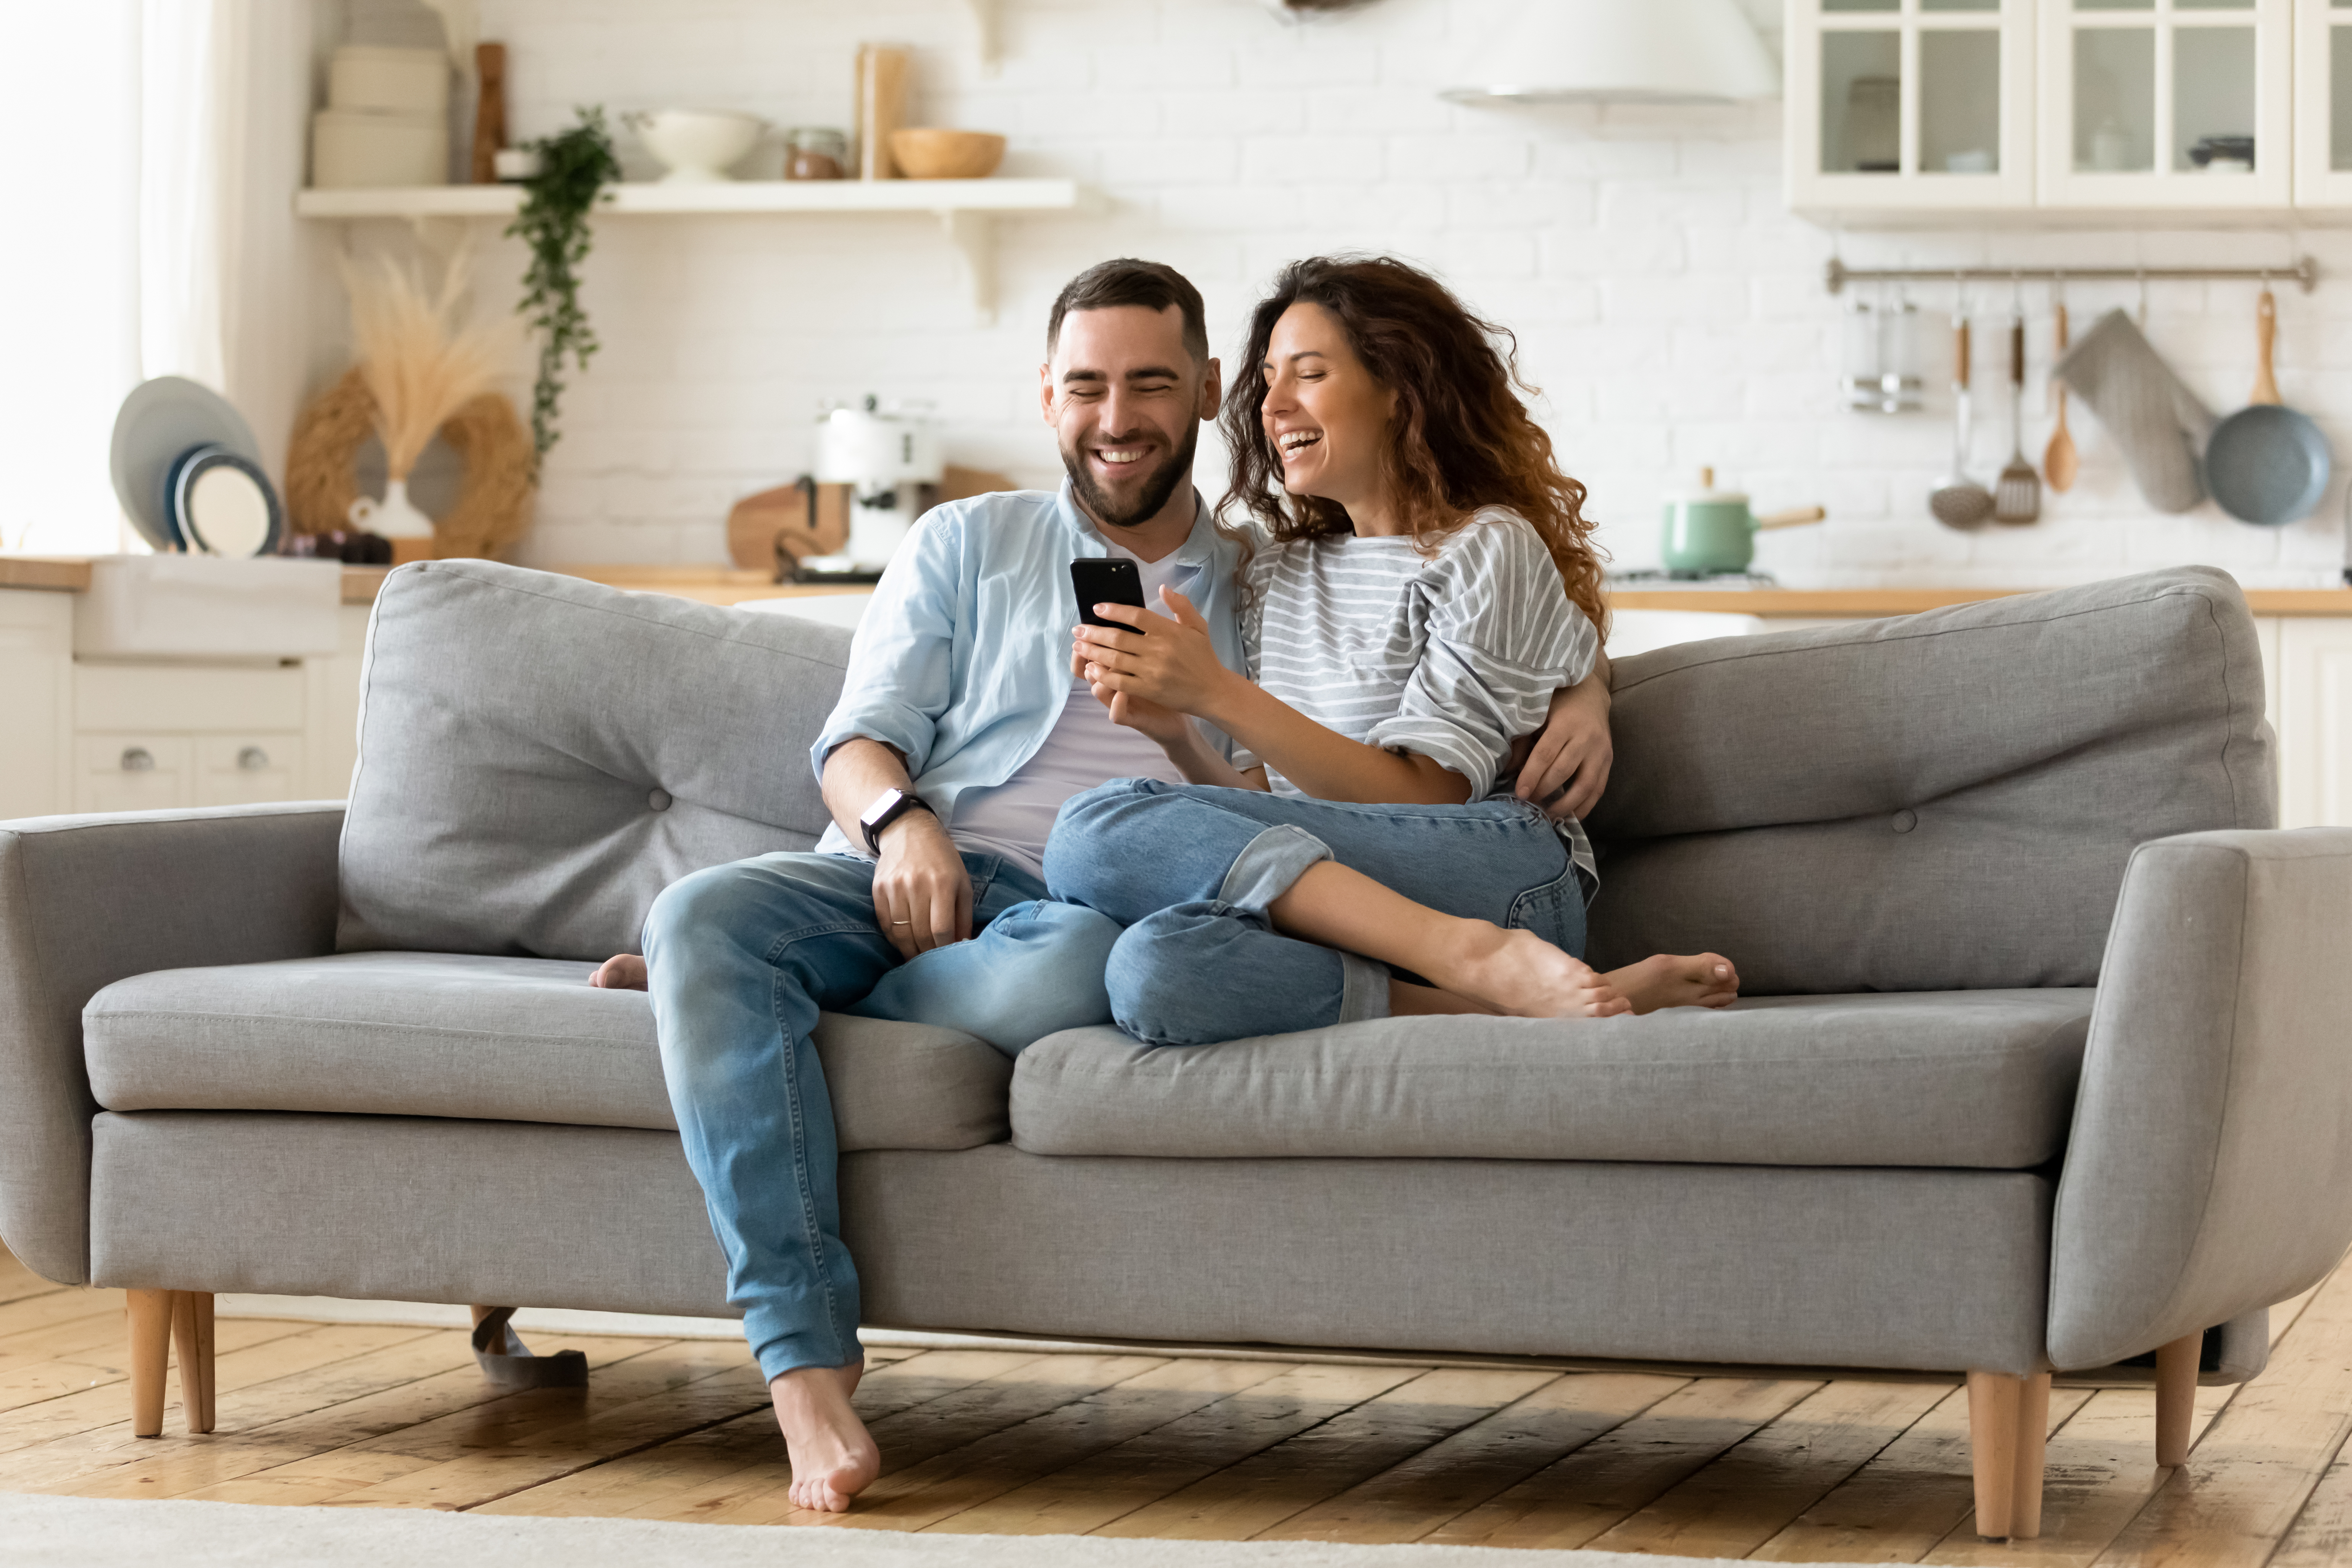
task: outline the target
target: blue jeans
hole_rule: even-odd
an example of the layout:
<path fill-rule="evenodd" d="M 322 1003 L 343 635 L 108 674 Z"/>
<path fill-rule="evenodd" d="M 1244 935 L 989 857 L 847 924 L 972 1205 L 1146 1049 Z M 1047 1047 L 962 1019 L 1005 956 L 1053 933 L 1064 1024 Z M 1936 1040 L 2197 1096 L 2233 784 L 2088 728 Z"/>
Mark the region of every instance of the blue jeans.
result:
<path fill-rule="evenodd" d="M 872 863 L 848 856 L 779 852 L 691 873 L 662 891 L 648 914 L 643 939 L 666 1080 L 686 1152 L 729 1268 L 729 1300 L 743 1311 L 746 1336 L 767 1379 L 803 1366 L 842 1366 L 858 1361 L 859 1281 L 840 1235 L 835 1122 L 812 1032 L 821 1009 L 950 1026 L 977 1035 L 1010 1054 L 1057 1030 L 1110 1021 L 1102 974 L 1119 928 L 1099 913 L 1045 900 L 1037 879 L 993 856 L 963 856 L 973 882 L 975 938 L 902 962 L 879 930 L 871 900 Z"/>
<path fill-rule="evenodd" d="M 1114 1019 L 1125 1032 L 1153 1045 L 1196 1045 L 1388 1016 L 1387 966 L 1276 932 L 1266 910 L 1311 866 L 1328 858 L 1363 873 L 1407 898 L 1445 913 L 1528 930 L 1580 959 L 1585 943 L 1584 887 L 1558 833 L 1538 806 L 1507 798 L 1454 805 L 1347 804 L 1221 787 L 1122 778 L 1073 797 L 1063 806 L 1047 846 L 1045 868 L 1054 897 L 1097 910 L 1127 928 L 1112 950 L 1106 976 Z"/>

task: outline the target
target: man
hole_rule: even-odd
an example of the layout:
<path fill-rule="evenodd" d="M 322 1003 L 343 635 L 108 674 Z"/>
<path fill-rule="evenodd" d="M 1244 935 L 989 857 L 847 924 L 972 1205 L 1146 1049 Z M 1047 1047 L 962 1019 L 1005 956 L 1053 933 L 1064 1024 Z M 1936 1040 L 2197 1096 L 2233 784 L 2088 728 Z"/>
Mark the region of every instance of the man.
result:
<path fill-rule="evenodd" d="M 1070 669 L 1071 559 L 1120 555 L 1136 563 L 1150 605 L 1166 584 L 1199 607 L 1222 660 L 1240 668 L 1234 542 L 1221 534 L 1190 480 L 1200 424 L 1215 416 L 1223 390 L 1198 290 L 1165 265 L 1119 259 L 1084 272 L 1055 301 L 1039 395 L 1068 475 L 1059 493 L 995 494 L 949 504 L 929 514 L 891 564 L 860 625 L 840 700 L 812 751 L 834 823 L 812 854 L 778 853 L 693 873 L 663 892 L 647 917 L 644 959 L 614 958 L 596 983 L 651 987 L 666 1076 L 687 1152 L 729 1265 L 729 1291 L 770 1385 L 801 1506 L 837 1512 L 879 1473 L 879 1453 L 848 1403 L 862 1370 L 857 1276 L 839 1236 L 834 1121 L 810 1034 L 822 1009 L 950 1026 L 1013 1052 L 1059 1029 L 1111 1021 L 1102 973 L 1118 927 L 1093 911 L 1045 900 L 1043 846 L 1063 800 L 1117 776 L 1177 777 L 1156 743 L 1111 721 Z M 1578 774 L 1570 805 L 1589 804 L 1606 771 L 1605 719 L 1594 752 L 1548 733 L 1530 776 Z"/>

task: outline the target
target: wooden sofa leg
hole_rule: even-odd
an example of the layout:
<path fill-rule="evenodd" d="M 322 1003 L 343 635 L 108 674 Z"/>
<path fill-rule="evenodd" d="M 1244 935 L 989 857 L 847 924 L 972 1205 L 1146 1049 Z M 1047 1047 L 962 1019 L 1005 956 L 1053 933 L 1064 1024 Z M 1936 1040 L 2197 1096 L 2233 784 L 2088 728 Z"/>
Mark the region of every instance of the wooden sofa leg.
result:
<path fill-rule="evenodd" d="M 166 1365 L 173 1326 L 175 1291 L 135 1289 L 126 1291 L 133 1432 L 136 1437 L 157 1437 L 162 1434 Z"/>
<path fill-rule="evenodd" d="M 1969 1375 L 1969 1423 L 1978 1533 L 1987 1538 L 2032 1539 L 2040 1534 L 2050 1383 L 2048 1373 L 2021 1378 L 1993 1373 L 1971 1372 Z"/>
<path fill-rule="evenodd" d="M 2158 1467 L 2178 1468 L 2187 1461 L 2203 1334 L 2190 1333 L 2159 1347 L 2156 1353 L 2157 1425 L 2156 1445 Z"/>
<path fill-rule="evenodd" d="M 215 1426 L 214 1369 L 214 1295 L 208 1292 L 175 1291 L 173 1330 L 186 1429 L 193 1434 L 210 1434 Z"/>

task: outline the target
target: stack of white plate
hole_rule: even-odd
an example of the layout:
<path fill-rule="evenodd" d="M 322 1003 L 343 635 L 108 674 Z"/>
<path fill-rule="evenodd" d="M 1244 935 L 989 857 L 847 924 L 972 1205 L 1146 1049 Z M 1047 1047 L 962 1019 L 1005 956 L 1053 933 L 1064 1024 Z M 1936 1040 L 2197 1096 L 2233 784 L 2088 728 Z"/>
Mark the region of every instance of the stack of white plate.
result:
<path fill-rule="evenodd" d="M 437 185 L 448 183 L 448 96 L 450 71 L 446 54 L 436 49 L 350 46 L 336 49 L 330 63 L 328 107 L 313 116 L 311 184 L 317 188 Z"/>

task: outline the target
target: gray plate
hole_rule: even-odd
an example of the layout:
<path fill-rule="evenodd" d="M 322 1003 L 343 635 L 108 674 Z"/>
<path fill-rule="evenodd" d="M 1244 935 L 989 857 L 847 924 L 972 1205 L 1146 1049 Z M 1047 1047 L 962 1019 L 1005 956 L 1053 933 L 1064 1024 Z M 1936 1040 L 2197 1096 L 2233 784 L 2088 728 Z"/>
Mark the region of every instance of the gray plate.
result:
<path fill-rule="evenodd" d="M 2212 430 L 2203 462 L 2205 485 L 2221 509 L 2242 522 L 2278 526 L 2306 516 L 2317 506 L 2330 476 L 2333 462 L 2326 437 L 2307 416 L 2281 405 L 2254 405 L 2231 415 Z"/>
<path fill-rule="evenodd" d="M 201 384 L 184 378 L 167 376 L 150 380 L 134 388 L 121 405 L 113 430 L 110 465 L 118 500 L 139 531 L 159 551 L 176 551 L 185 547 L 173 522 L 166 488 L 173 462 L 194 447 L 216 444 L 258 466 L 263 458 L 259 446 L 245 419 L 226 400 Z"/>

